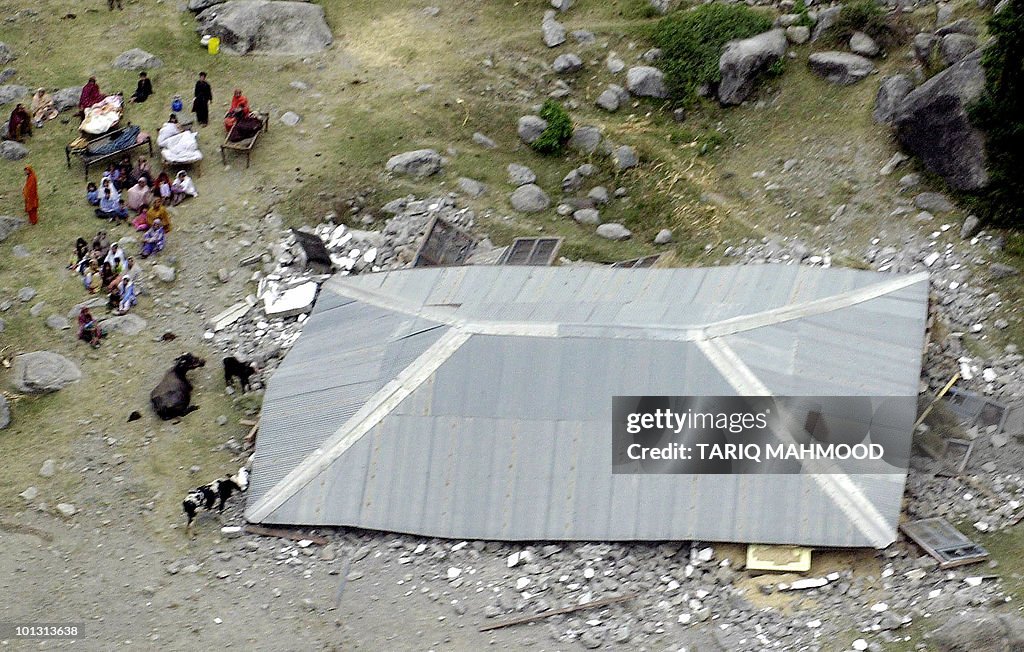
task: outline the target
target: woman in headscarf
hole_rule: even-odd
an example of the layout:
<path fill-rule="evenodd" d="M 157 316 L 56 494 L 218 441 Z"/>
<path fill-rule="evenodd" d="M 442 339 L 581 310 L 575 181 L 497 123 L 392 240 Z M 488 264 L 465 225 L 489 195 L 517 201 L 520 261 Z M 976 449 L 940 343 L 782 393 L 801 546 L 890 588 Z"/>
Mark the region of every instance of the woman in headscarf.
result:
<path fill-rule="evenodd" d="M 32 167 L 26 166 L 24 169 L 26 175 L 26 179 L 23 191 L 23 196 L 25 204 L 25 210 L 28 216 L 29 223 L 34 225 L 38 223 L 38 210 L 39 206 L 38 189 L 38 183 L 36 175 Z"/>
<path fill-rule="evenodd" d="M 238 120 L 249 116 L 251 112 L 247 98 L 242 93 L 241 89 L 234 89 L 230 107 L 225 117 L 224 124 L 226 132 L 230 132 L 232 128 Z"/>
<path fill-rule="evenodd" d="M 169 204 L 172 194 L 171 181 L 166 171 L 161 171 L 154 183 L 154 194 L 159 196 L 165 205 Z"/>
<path fill-rule="evenodd" d="M 99 195 L 101 199 L 109 188 L 111 194 L 111 198 L 116 204 L 120 197 L 120 193 L 113 182 L 110 176 L 105 173 L 103 178 L 101 180 L 101 184 L 99 190 Z"/>
<path fill-rule="evenodd" d="M 75 247 L 75 251 L 68 265 L 67 269 L 73 269 L 82 275 L 88 262 L 89 254 L 89 248 L 88 244 L 84 238 L 80 237 L 76 240 Z"/>
<path fill-rule="evenodd" d="M 105 95 L 103 95 L 96 81 L 95 77 L 90 77 L 86 85 L 83 87 L 78 105 L 81 115 L 84 116 L 85 109 L 91 107 L 104 99 Z"/>
<path fill-rule="evenodd" d="M 170 215 L 166 207 L 160 198 L 155 198 L 152 205 L 147 212 L 147 224 L 151 227 L 159 220 L 163 226 L 163 230 L 168 233 L 172 231 Z"/>
<path fill-rule="evenodd" d="M 177 174 L 172 184 L 172 205 L 177 205 L 186 197 L 195 197 L 198 195 L 197 190 L 191 177 L 187 174 L 185 170 L 180 170 Z"/>
<path fill-rule="evenodd" d="M 126 191 L 126 205 L 128 209 L 138 212 L 152 201 L 152 193 L 145 178 L 140 178 L 137 183 Z"/>
<path fill-rule="evenodd" d="M 78 338 L 88 343 L 94 348 L 98 348 L 100 344 L 100 340 L 102 333 L 95 320 L 88 308 L 81 308 L 78 318 Z"/>
<path fill-rule="evenodd" d="M 7 140 L 22 141 L 27 136 L 32 136 L 32 130 L 31 117 L 23 105 L 19 103 L 11 113 L 8 123 Z"/>
<path fill-rule="evenodd" d="M 33 121 L 36 127 L 40 127 L 47 121 L 55 118 L 59 115 L 51 96 L 47 94 L 44 88 L 39 88 L 33 96 L 31 106 Z"/>
<path fill-rule="evenodd" d="M 137 304 L 137 298 L 134 283 L 131 277 L 126 276 L 122 276 L 111 296 L 116 298 L 115 310 L 116 314 L 121 315 L 127 314 L 130 309 Z"/>
<path fill-rule="evenodd" d="M 145 258 L 159 252 L 164 248 L 165 242 L 165 230 L 160 219 L 154 219 L 153 224 L 143 237 L 142 247 L 140 257 Z"/>
<path fill-rule="evenodd" d="M 95 294 L 102 286 L 102 276 L 99 263 L 96 259 L 91 259 L 88 267 L 82 277 L 82 282 L 85 289 L 91 294 Z"/>
<path fill-rule="evenodd" d="M 122 274 L 126 266 L 126 262 L 127 256 L 123 250 L 119 246 L 117 242 L 113 242 L 106 256 L 103 261 L 105 264 L 109 264 L 116 277 Z"/>
<path fill-rule="evenodd" d="M 147 159 L 143 157 L 139 157 L 137 165 L 135 169 L 135 174 L 137 179 L 145 179 L 148 186 L 152 186 L 153 174 L 149 163 Z"/>

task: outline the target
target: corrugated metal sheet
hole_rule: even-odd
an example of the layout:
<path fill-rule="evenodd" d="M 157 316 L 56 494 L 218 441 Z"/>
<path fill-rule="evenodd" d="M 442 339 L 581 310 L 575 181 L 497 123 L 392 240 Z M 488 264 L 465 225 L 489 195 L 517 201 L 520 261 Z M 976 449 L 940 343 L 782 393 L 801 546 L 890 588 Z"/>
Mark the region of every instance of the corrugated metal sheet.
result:
<path fill-rule="evenodd" d="M 611 397 L 615 395 L 725 395 L 738 392 L 692 340 L 703 324 L 738 318 L 720 338 L 774 395 L 917 395 L 927 302 L 927 277 L 903 278 L 854 270 L 769 265 L 702 269 L 648 269 L 488 267 L 423 269 L 333 279 L 326 283 L 306 329 L 268 385 L 247 516 L 264 523 L 343 525 L 457 538 L 609 540 L 686 539 L 855 547 L 887 544 L 855 524 L 811 476 L 672 476 L 611 474 Z M 854 496 L 883 519 L 883 531 L 895 538 L 905 475 L 848 477 Z M 471 334 L 453 352 L 432 348 L 452 328 Z M 749 316 L 809 303 L 811 308 L 766 320 Z M 487 334 L 489 325 L 515 322 L 522 333 Z M 421 377 L 407 371 L 398 384 L 395 377 L 420 363 L 431 371 Z M 556 323 L 561 336 L 535 325 Z M 357 427 L 367 431 L 359 438 L 345 437 Z"/>

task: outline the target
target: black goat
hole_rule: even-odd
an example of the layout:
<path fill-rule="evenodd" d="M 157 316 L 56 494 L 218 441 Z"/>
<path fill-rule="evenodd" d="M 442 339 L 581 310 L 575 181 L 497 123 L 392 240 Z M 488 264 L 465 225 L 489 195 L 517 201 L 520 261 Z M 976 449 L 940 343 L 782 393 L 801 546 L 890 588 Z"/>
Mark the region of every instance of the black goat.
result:
<path fill-rule="evenodd" d="M 191 535 L 193 522 L 199 508 L 202 507 L 211 511 L 219 499 L 217 509 L 220 514 L 224 509 L 226 500 L 236 491 L 245 492 L 248 486 L 248 470 L 243 466 L 235 476 L 226 475 L 222 478 L 192 490 L 183 501 L 182 506 L 187 519 L 186 533 Z"/>
<path fill-rule="evenodd" d="M 178 357 L 175 361 L 174 367 L 166 372 L 162 380 L 151 393 L 151 401 L 155 411 L 162 419 L 167 420 L 183 416 L 199 408 L 190 404 L 191 394 L 193 387 L 186 377 L 187 371 L 205 366 L 205 360 L 188 353 Z"/>
<path fill-rule="evenodd" d="M 232 356 L 223 359 L 225 386 L 233 386 L 235 377 L 239 380 L 241 387 L 243 393 L 250 389 L 250 380 L 251 376 L 257 373 L 256 368 Z"/>

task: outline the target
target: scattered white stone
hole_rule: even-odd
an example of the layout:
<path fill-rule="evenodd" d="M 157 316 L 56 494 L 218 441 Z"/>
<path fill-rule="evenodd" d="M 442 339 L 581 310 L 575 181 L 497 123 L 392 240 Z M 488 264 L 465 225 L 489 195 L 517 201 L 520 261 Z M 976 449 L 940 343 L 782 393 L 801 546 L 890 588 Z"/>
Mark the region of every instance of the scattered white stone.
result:
<path fill-rule="evenodd" d="M 447 577 L 449 580 L 453 580 L 457 578 L 462 574 L 462 569 L 455 567 L 449 567 L 447 570 Z"/>
<path fill-rule="evenodd" d="M 521 577 L 516 582 L 516 590 L 521 591 L 527 587 L 531 581 L 528 577 Z"/>
<path fill-rule="evenodd" d="M 868 642 L 864 639 L 856 639 L 852 644 L 852 648 L 858 652 L 862 652 L 868 649 Z"/>
<path fill-rule="evenodd" d="M 883 602 L 878 602 L 870 607 L 871 612 L 880 613 L 884 612 L 888 610 L 888 605 Z"/>

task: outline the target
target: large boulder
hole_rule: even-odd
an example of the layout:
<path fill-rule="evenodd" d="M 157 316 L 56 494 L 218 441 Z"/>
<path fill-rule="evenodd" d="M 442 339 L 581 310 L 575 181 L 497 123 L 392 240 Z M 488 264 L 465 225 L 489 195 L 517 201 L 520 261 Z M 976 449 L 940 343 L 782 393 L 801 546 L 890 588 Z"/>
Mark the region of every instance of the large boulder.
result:
<path fill-rule="evenodd" d="M 606 239 L 619 241 L 629 239 L 632 234 L 626 227 L 619 223 L 606 223 L 598 226 L 596 230 L 596 235 Z"/>
<path fill-rule="evenodd" d="M 722 78 L 718 88 L 719 101 L 725 105 L 733 105 L 743 103 L 753 90 L 756 79 L 768 66 L 779 60 L 785 55 L 787 43 L 786 32 L 782 29 L 774 29 L 747 39 L 734 40 L 728 43 L 719 60 L 719 68 Z"/>
<path fill-rule="evenodd" d="M 510 202 L 513 208 L 517 211 L 525 213 L 530 213 L 544 211 L 550 206 L 550 200 L 546 193 L 538 186 L 532 183 L 520 186 L 510 194 Z"/>
<path fill-rule="evenodd" d="M 923 32 L 915 35 L 912 44 L 912 50 L 915 56 L 920 62 L 925 63 L 929 60 L 937 37 L 930 33 Z"/>
<path fill-rule="evenodd" d="M 223 51 L 236 54 L 257 53 L 299 55 L 316 53 L 324 50 L 332 44 L 333 37 L 325 19 L 324 9 L 318 5 L 306 2 L 255 0 L 231 0 L 202 11 L 197 17 L 199 34 L 219 37 Z"/>
<path fill-rule="evenodd" d="M 426 177 L 437 173 L 442 169 L 443 159 L 437 151 L 430 149 L 420 149 L 399 154 L 392 157 L 386 163 L 386 170 L 397 173 L 410 175 L 416 177 Z"/>
<path fill-rule="evenodd" d="M 649 66 L 638 66 L 630 68 L 627 72 L 626 89 L 635 96 L 662 98 L 668 97 L 664 81 L 664 75 L 659 69 Z"/>
<path fill-rule="evenodd" d="M 0 159 L 11 161 L 19 160 L 25 158 L 29 152 L 28 148 L 22 144 L 15 141 L 4 141 L 0 143 Z"/>
<path fill-rule="evenodd" d="M 863 32 L 857 31 L 850 37 L 849 44 L 850 49 L 853 53 L 867 57 L 873 57 L 879 54 L 880 48 L 878 44 L 869 36 Z"/>
<path fill-rule="evenodd" d="M 12 103 L 21 98 L 23 98 L 29 93 L 29 89 L 26 86 L 9 84 L 0 86 L 0 105 Z"/>
<path fill-rule="evenodd" d="M 954 189 L 971 191 L 978 190 L 988 185 L 989 179 L 985 165 L 986 159 L 984 134 L 970 122 L 967 110 L 983 91 L 985 83 L 984 71 L 981 65 L 981 51 L 976 51 L 962 61 L 942 71 L 907 95 L 897 111 L 893 121 L 898 139 L 905 149 L 918 156 L 931 171 L 942 176 Z"/>
<path fill-rule="evenodd" d="M 816 15 L 816 21 L 811 33 L 811 41 L 816 41 L 820 38 L 835 24 L 839 17 L 842 7 L 838 6 L 818 11 Z"/>
<path fill-rule="evenodd" d="M 943 61 L 947 66 L 958 62 L 962 60 L 971 53 L 978 48 L 978 40 L 974 36 L 958 33 L 951 33 L 942 37 L 939 43 L 939 49 L 940 55 Z"/>
<path fill-rule="evenodd" d="M 191 11 L 197 13 L 216 5 L 222 4 L 227 0 L 189 0 L 187 7 Z"/>
<path fill-rule="evenodd" d="M 55 107 L 58 112 L 62 112 L 69 109 L 77 108 L 81 93 L 83 87 L 77 86 L 60 89 L 52 94 Z"/>
<path fill-rule="evenodd" d="M 568 53 L 557 56 L 553 63 L 553 69 L 556 73 L 563 74 L 569 74 L 577 72 L 582 69 L 583 63 L 579 56 L 573 53 Z"/>
<path fill-rule="evenodd" d="M 112 64 L 113 68 L 125 70 L 145 70 L 162 67 L 163 63 L 158 57 L 139 48 L 135 48 L 124 52 L 117 57 Z"/>
<path fill-rule="evenodd" d="M 850 85 L 863 79 L 874 70 L 874 64 L 868 59 L 857 54 L 835 51 L 812 53 L 808 59 L 808 65 L 810 69 L 830 82 L 842 85 Z"/>
<path fill-rule="evenodd" d="M 137 335 L 145 330 L 147 326 L 147 321 L 141 317 L 131 313 L 123 315 L 110 317 L 99 321 L 99 325 L 104 333 L 110 333 L 117 332 L 125 335 L 132 336 Z"/>
<path fill-rule="evenodd" d="M 548 125 L 547 121 L 535 115 L 520 116 L 517 126 L 517 134 L 524 143 L 531 144 L 540 137 Z"/>
<path fill-rule="evenodd" d="M 17 217 L 4 215 L 0 217 L 0 242 L 2 242 L 8 238 L 15 231 L 24 226 L 26 222 L 25 220 Z"/>
<path fill-rule="evenodd" d="M 72 383 L 79 381 L 82 375 L 75 363 L 60 354 L 47 351 L 36 351 L 15 356 L 13 367 L 12 380 L 13 387 L 22 393 L 41 394 L 55 392 Z"/>
<path fill-rule="evenodd" d="M 599 128 L 595 126 L 581 126 L 574 128 L 573 133 L 567 144 L 571 149 L 589 154 L 595 152 L 602 142 L 602 136 Z"/>
<path fill-rule="evenodd" d="M 5 43 L 0 42 L 0 65 L 4 65 L 11 62 L 16 58 L 11 48 Z"/>
<path fill-rule="evenodd" d="M 609 84 L 605 90 L 600 95 L 596 101 L 597 106 L 607 111 L 612 112 L 616 111 L 623 104 L 629 100 L 629 95 L 627 91 L 619 85 L 613 84 Z"/>
<path fill-rule="evenodd" d="M 973 610 L 947 620 L 941 627 L 929 633 L 926 637 L 937 652 L 1008 652 L 1024 649 L 1024 621 L 1020 616 L 1013 614 L 999 614 L 978 610 Z"/>
<path fill-rule="evenodd" d="M 534 183 L 536 180 L 536 175 L 529 167 L 515 163 L 510 163 L 507 168 L 509 183 L 517 187 Z"/>
<path fill-rule="evenodd" d="M 0 430 L 5 429 L 10 423 L 10 411 L 8 401 L 1 392 L 0 395 Z"/>
<path fill-rule="evenodd" d="M 564 26 L 555 19 L 556 13 L 551 10 L 547 10 L 542 21 L 542 29 L 543 41 L 547 47 L 555 47 L 565 42 L 566 38 L 566 30 Z"/>
<path fill-rule="evenodd" d="M 876 122 L 884 124 L 891 124 L 898 108 L 905 98 L 914 88 L 914 83 L 908 76 L 901 74 L 896 74 L 883 79 L 876 96 L 873 114 L 873 118 Z"/>

